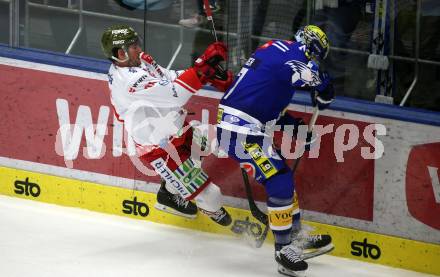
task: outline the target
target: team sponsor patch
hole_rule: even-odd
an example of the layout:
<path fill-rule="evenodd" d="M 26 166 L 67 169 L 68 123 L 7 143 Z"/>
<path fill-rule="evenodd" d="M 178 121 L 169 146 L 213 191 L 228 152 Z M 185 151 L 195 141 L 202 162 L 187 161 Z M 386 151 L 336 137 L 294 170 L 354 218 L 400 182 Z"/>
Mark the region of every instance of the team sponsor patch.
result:
<path fill-rule="evenodd" d="M 225 115 L 224 120 L 224 121 L 229 123 L 234 124 L 241 121 L 240 120 L 238 117 L 237 117 L 233 115 Z"/>
<path fill-rule="evenodd" d="M 292 216 L 294 208 L 294 204 L 290 204 L 292 205 L 281 207 L 268 207 L 270 228 L 273 230 L 281 231 L 282 230 L 286 230 L 292 227 Z"/>
<path fill-rule="evenodd" d="M 174 172 L 171 171 L 166 164 L 165 160 L 162 158 L 158 158 L 150 163 L 155 170 L 167 183 L 171 185 L 179 192 L 182 197 L 187 198 L 191 196 L 191 193 L 183 183 L 175 176 Z"/>
<path fill-rule="evenodd" d="M 220 108 L 218 109 L 217 118 L 217 124 L 220 124 L 221 123 L 224 111 L 224 109 Z"/>
<path fill-rule="evenodd" d="M 192 194 L 198 190 L 208 179 L 208 177 L 201 168 L 197 167 L 191 158 L 189 158 L 178 167 L 173 173 L 176 178 L 179 179 L 189 193 Z"/>
<path fill-rule="evenodd" d="M 243 142 L 243 146 L 246 151 L 258 167 L 266 179 L 276 174 L 278 170 L 277 170 L 268 158 L 264 153 L 261 148 L 257 143 L 245 144 Z"/>
<path fill-rule="evenodd" d="M 163 80 L 162 80 L 158 83 L 162 86 L 167 86 L 169 83 L 169 81 L 165 79 Z"/>
<path fill-rule="evenodd" d="M 260 60 L 259 60 L 254 57 L 251 57 L 246 61 L 245 66 L 245 67 L 252 68 L 252 69 L 256 69 L 259 64 L 260 64 Z"/>
<path fill-rule="evenodd" d="M 111 44 L 116 45 L 124 44 L 125 40 L 114 40 L 116 41 L 112 41 L 114 42 Z"/>
<path fill-rule="evenodd" d="M 150 163 L 155 170 L 166 182 L 170 184 L 186 199 L 190 198 L 199 188 L 207 182 L 208 176 L 204 173 L 202 169 L 196 166 L 192 159 L 188 159 L 179 166 L 176 170 L 172 171 L 167 167 L 166 163 L 163 158 L 159 158 Z"/>
<path fill-rule="evenodd" d="M 148 78 L 150 77 L 147 75 L 142 75 L 137 81 L 133 83 L 132 87 L 137 88 L 139 85 L 140 84 Z"/>
<path fill-rule="evenodd" d="M 155 81 L 150 81 L 152 82 L 149 82 L 143 86 L 145 87 L 143 88 L 147 89 L 154 86 L 157 82 Z"/>
<path fill-rule="evenodd" d="M 243 169 L 245 170 L 249 177 L 255 178 L 255 168 L 253 164 L 246 162 L 240 164 Z"/>
<path fill-rule="evenodd" d="M 126 29 L 121 29 L 113 30 L 111 31 L 112 35 L 116 35 L 120 34 L 127 35 L 129 31 L 129 30 L 125 28 Z"/>

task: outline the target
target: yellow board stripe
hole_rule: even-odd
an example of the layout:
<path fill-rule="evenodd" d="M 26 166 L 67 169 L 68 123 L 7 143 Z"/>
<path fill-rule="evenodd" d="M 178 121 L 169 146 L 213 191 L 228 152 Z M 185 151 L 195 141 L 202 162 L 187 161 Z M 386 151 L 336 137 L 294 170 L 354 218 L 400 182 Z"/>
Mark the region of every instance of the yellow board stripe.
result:
<path fill-rule="evenodd" d="M 229 234 L 229 230 L 220 226 L 205 216 L 198 216 L 197 219 L 193 220 L 155 210 L 154 205 L 156 202 L 156 194 L 122 188 L 103 185 L 55 176 L 31 172 L 22 170 L 0 167 L 0 194 L 33 200 L 65 206 L 82 208 L 94 211 L 131 217 L 134 218 L 147 220 L 159 223 L 169 224 L 181 227 L 210 232 Z M 15 185 L 16 181 L 24 182 L 27 177 L 29 183 L 38 184 L 41 191 L 39 196 L 35 197 L 30 194 L 17 194 L 14 190 L 18 190 Z M 127 208 L 129 205 L 132 210 L 138 209 L 139 203 L 147 204 L 149 208 L 149 214 L 145 217 L 138 215 L 124 213 L 124 200 Z M 245 217 L 244 212 L 239 212 L 241 217 Z M 133 201 L 136 196 L 136 203 L 129 203 Z M 19 183 L 18 186 L 24 186 Z"/>
<path fill-rule="evenodd" d="M 335 249 L 331 254 L 333 255 L 369 262 L 395 267 L 431 274 L 440 275 L 440 245 L 405 239 L 392 236 L 378 234 L 330 225 L 311 222 L 305 222 L 317 229 L 312 233 L 331 234 Z M 381 255 L 377 258 L 377 251 L 376 247 L 378 247 Z M 369 256 L 371 251 L 373 257 Z M 356 256 L 353 253 L 362 255 Z"/>
<path fill-rule="evenodd" d="M 156 197 L 155 193 L 149 193 L 76 180 L 16 169 L 0 167 L 0 194 L 66 206 L 83 208 L 94 211 L 124 216 L 208 232 L 232 235 L 231 227 L 225 228 L 215 223 L 205 216 L 199 214 L 196 219 L 188 219 L 155 210 L 154 206 Z M 421 242 L 346 228 L 312 222 L 303 222 L 316 228 L 315 233 L 330 234 L 336 249 L 330 254 L 338 256 L 433 274 L 440 275 L 440 245 Z M 255 221 L 249 211 L 235 208 L 227 207 L 234 221 L 232 227 L 245 226 L 257 237 L 263 226 Z M 266 241 L 273 242 L 271 233 Z"/>

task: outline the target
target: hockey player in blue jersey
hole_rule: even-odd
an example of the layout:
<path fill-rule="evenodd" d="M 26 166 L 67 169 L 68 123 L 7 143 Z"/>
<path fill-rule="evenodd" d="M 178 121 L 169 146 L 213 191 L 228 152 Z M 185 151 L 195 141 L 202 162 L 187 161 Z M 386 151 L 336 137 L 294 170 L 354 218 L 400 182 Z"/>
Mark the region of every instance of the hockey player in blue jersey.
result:
<path fill-rule="evenodd" d="M 267 131 L 275 125 L 297 125 L 301 122 L 284 112 L 291 100 L 296 88 L 311 88 L 313 104 L 321 110 L 326 108 L 333 101 L 334 91 L 329 76 L 320 70 L 319 64 L 329 53 L 329 42 L 324 32 L 317 26 L 307 25 L 297 33 L 296 42 L 280 40 L 272 40 L 257 49 L 238 74 L 234 82 L 221 99 L 218 110 L 217 125 L 217 135 L 220 149 L 239 162 L 242 168 L 246 168 L 255 179 L 264 186 L 268 197 L 267 202 L 269 224 L 275 239 L 275 259 L 280 273 L 290 276 L 301 276 L 309 265 L 303 260 L 308 258 L 303 251 L 312 250 L 321 254 L 328 252 L 334 248 L 329 235 L 308 235 L 299 237 L 300 227 L 298 202 L 294 202 L 294 182 L 293 173 L 284 160 L 273 148 L 271 135 Z"/>

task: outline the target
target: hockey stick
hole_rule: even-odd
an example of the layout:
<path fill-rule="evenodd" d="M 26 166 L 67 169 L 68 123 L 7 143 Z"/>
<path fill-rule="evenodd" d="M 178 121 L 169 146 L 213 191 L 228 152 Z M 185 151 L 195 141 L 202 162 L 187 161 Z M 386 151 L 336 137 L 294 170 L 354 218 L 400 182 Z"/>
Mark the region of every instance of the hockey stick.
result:
<path fill-rule="evenodd" d="M 319 115 L 319 110 L 317 106 L 314 108 L 313 114 L 310 120 L 308 125 L 307 136 L 311 138 L 313 129 L 317 119 Z M 293 174 L 296 170 L 302 157 L 303 157 L 305 153 L 304 153 L 298 158 L 297 158 L 292 168 L 292 169 Z"/>
<path fill-rule="evenodd" d="M 265 226 L 263 233 L 259 237 L 255 239 L 255 247 L 260 248 L 266 239 L 269 228 L 268 218 L 266 214 L 259 209 L 254 200 L 252 190 L 249 181 L 247 172 L 246 172 L 242 167 L 241 170 L 244 182 L 247 197 L 251 213 L 253 216 L 255 218 Z"/>
<path fill-rule="evenodd" d="M 143 46 L 145 50 L 147 46 L 146 43 L 146 39 L 147 33 L 145 32 L 147 32 L 146 28 L 147 20 L 147 0 L 144 0 L 144 12 L 143 17 L 144 15 L 143 29 L 144 35 L 143 42 Z M 121 2 L 122 4 L 122 1 Z"/>
<path fill-rule="evenodd" d="M 248 200 L 251 213 L 254 217 L 255 218 L 263 224 L 268 226 L 268 219 L 266 214 L 259 209 L 254 200 L 252 190 L 249 181 L 247 172 L 242 168 L 243 169 L 241 169 L 244 182 L 246 191 L 246 193 Z"/>
<path fill-rule="evenodd" d="M 209 0 L 203 0 L 204 4 L 205 11 L 207 16 L 207 19 L 211 22 L 212 28 L 212 32 L 214 36 L 216 42 L 218 42 L 218 40 L 215 27 L 214 21 L 212 15 L 212 11 L 210 7 Z"/>

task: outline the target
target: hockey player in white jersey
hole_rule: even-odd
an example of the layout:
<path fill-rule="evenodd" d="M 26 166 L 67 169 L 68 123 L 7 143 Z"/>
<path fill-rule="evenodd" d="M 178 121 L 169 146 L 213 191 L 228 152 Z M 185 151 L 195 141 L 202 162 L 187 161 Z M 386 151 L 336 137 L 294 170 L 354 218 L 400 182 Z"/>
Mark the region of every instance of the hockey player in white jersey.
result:
<path fill-rule="evenodd" d="M 231 218 L 228 212 L 222 206 L 222 195 L 219 187 L 215 185 L 201 168 L 200 162 L 191 157 L 191 148 L 193 140 L 193 130 L 185 120 L 187 113 L 183 107 L 195 92 L 201 88 L 203 84 L 209 83 L 220 90 L 224 91 L 232 81 L 232 74 L 223 70 L 219 63 L 227 58 L 227 48 L 223 43 L 217 42 L 209 45 L 204 54 L 195 61 L 194 67 L 181 71 L 167 70 L 156 63 L 153 58 L 140 48 L 138 35 L 133 28 L 123 25 L 109 27 L 103 34 L 101 40 L 103 52 L 112 62 L 108 75 L 108 81 L 111 94 L 111 99 L 117 118 L 124 123 L 124 128 L 136 144 L 139 158 L 143 164 L 156 172 L 162 179 L 161 186 L 157 194 L 157 209 L 192 218 L 195 218 L 198 209 L 217 223 L 227 227 L 231 222 Z M 190 200 L 195 200 L 195 204 Z"/>

